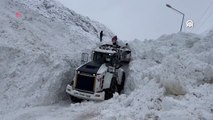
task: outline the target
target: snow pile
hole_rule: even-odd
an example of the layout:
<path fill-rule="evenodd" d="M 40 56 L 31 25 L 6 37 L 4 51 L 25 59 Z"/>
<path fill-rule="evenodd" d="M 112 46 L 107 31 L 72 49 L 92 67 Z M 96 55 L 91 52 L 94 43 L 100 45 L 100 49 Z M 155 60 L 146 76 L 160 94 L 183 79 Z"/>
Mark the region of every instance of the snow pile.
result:
<path fill-rule="evenodd" d="M 134 81 L 136 84 L 130 83 L 137 87 L 138 83 L 144 81 L 140 79 L 148 78 L 149 80 L 154 78 L 161 81 L 161 82 L 167 90 L 169 92 L 176 95 L 185 94 L 187 90 L 191 87 L 200 85 L 206 83 L 212 82 L 213 74 L 212 75 L 213 70 L 212 61 L 213 46 L 212 41 L 212 33 L 210 32 L 206 37 L 202 38 L 197 35 L 193 34 L 180 33 L 161 37 L 157 40 L 149 40 L 142 42 L 135 40 L 131 45 L 135 53 L 136 60 L 132 61 L 134 65 L 132 69 L 133 73 L 138 72 L 138 76 L 138 81 Z M 134 75 L 136 74 L 131 74 Z M 134 88 L 136 87 L 131 87 Z"/>
<path fill-rule="evenodd" d="M 166 120 L 212 120 L 213 116 L 213 99 L 212 68 L 212 41 L 213 35 L 211 31 L 207 36 L 203 38 L 198 36 L 198 35 L 182 33 L 164 36 L 155 41 L 149 40 L 143 42 L 136 40 L 130 43 L 133 50 L 133 60 L 130 64 L 129 73 L 125 87 L 125 94 L 119 95 L 115 93 L 112 99 L 102 102 L 85 101 L 85 102 L 68 105 L 63 105 L 59 104 L 42 107 L 29 107 L 18 112 L 12 112 L 6 115 L 4 119 L 30 119 L 45 120 L 49 119 L 54 120 L 82 120 L 86 119 L 91 120 Z M 8 115 L 12 113 L 12 116 Z"/>
<path fill-rule="evenodd" d="M 41 15 L 54 21 L 62 22 L 67 25 L 71 25 L 76 26 L 80 28 L 84 31 L 90 33 L 94 35 L 99 36 L 99 34 L 100 30 L 104 30 L 105 37 L 106 36 L 112 36 L 112 34 L 110 30 L 103 25 L 97 22 L 98 21 L 93 21 L 91 20 L 87 17 L 82 16 L 67 8 L 58 2 L 53 0 L 36 0 L 32 2 L 31 0 L 23 0 L 21 3 L 25 5 L 31 9 L 35 11 Z M 14 0 L 17 1 L 19 0 Z"/>
<path fill-rule="evenodd" d="M 83 113 L 89 116 L 91 120 L 101 119 L 102 120 L 175 120 L 212 120 L 213 116 L 213 83 L 213 66 L 212 62 L 213 48 L 213 33 L 211 30 L 208 35 L 202 38 L 198 35 L 187 33 L 181 33 L 169 35 L 165 35 L 156 40 L 147 40 L 142 42 L 137 39 L 129 43 L 133 51 L 133 60 L 130 64 L 129 73 L 125 87 L 125 95 L 118 96 L 116 94 L 113 99 L 100 103 L 90 105 L 89 103 L 85 105 L 90 109 L 79 110 L 78 112 Z M 78 115 L 82 117 L 82 114 Z"/>
<path fill-rule="evenodd" d="M 72 78 L 74 68 L 79 65 L 80 55 L 83 51 L 90 51 L 96 44 L 98 40 L 98 31 L 102 30 L 106 31 L 106 35 L 109 37 L 113 34 L 102 25 L 79 15 L 68 9 L 56 2 L 48 0 L 35 0 L 32 2 L 29 0 L 2 0 L 0 3 L 2 5 L 0 13 L 0 23 L 2 26 L 0 29 L 0 113 L 2 120 L 20 120 L 18 119 L 37 120 L 102 120 L 181 120 L 212 120 L 213 116 L 213 44 L 213 29 L 205 36 L 187 33 L 181 33 L 169 35 L 164 35 L 156 40 L 147 40 L 143 41 L 137 40 L 131 41 L 129 44 L 132 50 L 133 59 L 130 63 L 129 67 L 129 71 L 125 86 L 124 94 L 121 95 L 115 94 L 113 98 L 109 100 L 101 102 L 86 101 L 79 103 L 69 105 L 64 103 L 63 99 L 66 95 L 64 90 L 66 85 Z M 17 10 L 23 13 L 24 16 L 20 19 L 15 18 L 14 14 Z"/>
<path fill-rule="evenodd" d="M 0 5 L 0 25 L 1 23 L 0 32 L 0 100 L 0 113 L 4 114 L 8 111 L 13 111 L 17 108 L 21 108 L 33 106 L 51 104 L 59 101 L 66 97 L 65 90 L 66 85 L 72 78 L 73 72 L 76 66 L 80 64 L 80 59 L 81 53 L 85 51 L 90 52 L 99 40 L 98 35 L 101 30 L 104 30 L 106 36 L 103 38 L 107 39 L 112 33 L 102 25 L 87 18 L 83 17 L 68 9 L 56 2 L 47 0 L 36 0 L 32 1 L 22 0 L 1 0 Z M 19 12 L 23 15 L 19 18 L 16 18 L 16 12 Z"/>
<path fill-rule="evenodd" d="M 213 103 L 211 102 L 213 99 L 212 91 L 213 85 L 213 66 L 212 62 L 213 58 L 213 32 L 211 31 L 204 38 L 198 35 L 186 33 L 181 33 L 169 35 L 165 35 L 156 40 L 148 40 L 141 42 L 138 39 L 129 44 L 132 48 L 134 53 L 134 59 L 131 64 L 130 69 L 130 75 L 127 82 L 126 91 L 129 92 L 135 89 L 139 89 L 146 86 L 146 81 L 156 81 L 160 83 L 165 89 L 165 98 L 164 96 L 160 105 L 162 108 L 160 111 L 155 113 L 159 116 L 159 118 L 166 120 L 177 119 L 206 119 L 211 120 L 213 117 Z M 176 97 L 173 95 L 181 95 Z M 152 88 L 153 89 L 159 89 L 157 88 Z"/>

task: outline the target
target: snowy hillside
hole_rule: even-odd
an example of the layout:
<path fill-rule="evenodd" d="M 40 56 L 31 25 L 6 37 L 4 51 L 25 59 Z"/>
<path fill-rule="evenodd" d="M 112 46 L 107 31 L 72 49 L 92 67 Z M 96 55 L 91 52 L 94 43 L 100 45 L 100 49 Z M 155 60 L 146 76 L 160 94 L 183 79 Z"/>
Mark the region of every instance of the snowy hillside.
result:
<path fill-rule="evenodd" d="M 72 11 L 53 1 L 49 0 L 0 0 L 0 25 L 1 23 L 0 32 L 0 109 L 0 114 L 3 114 L 8 111 L 13 111 L 17 108 L 22 108 L 31 106 L 52 104 L 61 100 L 66 96 L 64 91 L 67 83 L 72 77 L 72 73 L 76 65 L 79 65 L 80 56 L 82 52 L 86 51 L 88 52 L 92 50 L 91 48 L 95 47 L 97 42 L 99 41 L 98 34 L 102 30 L 104 30 L 106 36 L 103 38 L 106 40 L 113 34 L 107 28 L 100 24 L 82 16 Z M 18 11 L 23 15 L 19 18 L 16 18 L 16 13 Z"/>
<path fill-rule="evenodd" d="M 128 77 L 125 86 L 124 94 L 121 95 L 115 94 L 113 98 L 109 100 L 101 102 L 85 101 L 81 103 L 71 104 L 66 97 L 65 90 L 66 85 L 72 77 L 74 68 L 79 65 L 80 55 L 82 51 L 89 51 L 96 46 L 98 39 L 98 31 L 104 30 L 109 38 L 112 34 L 109 30 L 102 25 L 79 15 L 57 3 L 49 0 L 35 0 L 32 2 L 29 0 L 1 0 L 0 23 L 1 23 L 0 32 L 0 106 L 0 118 L 4 120 L 213 120 L 213 37 L 213 30 L 209 32 L 206 36 L 202 36 L 188 33 L 181 33 L 169 35 L 164 35 L 156 40 L 147 40 L 143 41 L 137 40 L 131 41 L 129 44 L 133 52 L 133 59 L 130 63 Z M 14 14 L 17 10 L 23 13 L 23 18 L 19 19 L 15 18 Z"/>

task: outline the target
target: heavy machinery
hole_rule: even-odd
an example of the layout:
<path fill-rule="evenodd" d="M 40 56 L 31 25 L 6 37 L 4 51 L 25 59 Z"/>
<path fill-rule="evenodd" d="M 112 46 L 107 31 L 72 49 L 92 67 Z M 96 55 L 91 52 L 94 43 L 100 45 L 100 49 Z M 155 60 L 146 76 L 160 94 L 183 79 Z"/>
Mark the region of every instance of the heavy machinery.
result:
<path fill-rule="evenodd" d="M 104 44 L 95 49 L 92 54 L 92 60 L 82 65 L 76 69 L 74 77 L 71 83 L 67 85 L 66 92 L 70 95 L 73 102 L 77 102 L 83 100 L 81 99 L 92 100 L 105 100 L 109 99 L 114 95 L 112 94 L 116 92 L 120 93 L 124 86 L 125 80 L 125 72 L 122 68 L 122 67 L 125 63 L 129 63 L 131 59 L 131 51 L 128 47 L 127 43 L 126 46 L 122 47 L 116 45 L 116 46 L 109 44 Z"/>

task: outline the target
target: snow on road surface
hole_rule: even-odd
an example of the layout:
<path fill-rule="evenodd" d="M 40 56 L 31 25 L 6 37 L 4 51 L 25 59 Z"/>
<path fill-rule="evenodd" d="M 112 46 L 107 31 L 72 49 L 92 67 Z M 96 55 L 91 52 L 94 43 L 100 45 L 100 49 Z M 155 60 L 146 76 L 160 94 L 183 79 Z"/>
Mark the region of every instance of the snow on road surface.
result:
<path fill-rule="evenodd" d="M 104 30 L 106 35 L 103 39 L 109 40 L 113 33 L 102 25 L 78 14 L 64 7 L 59 3 L 49 0 L 0 0 L 0 16 L 0 82 L 0 118 L 3 120 L 103 120 L 213 120 L 213 37 L 213 30 L 204 36 L 188 33 L 181 33 L 168 35 L 164 35 L 156 40 L 148 40 L 142 41 L 138 40 L 130 41 L 129 44 L 133 52 L 133 59 L 130 63 L 128 76 L 123 95 L 114 94 L 113 98 L 109 100 L 100 102 L 89 101 L 85 101 L 81 103 L 71 103 L 65 91 L 66 84 L 71 80 L 75 67 L 79 65 L 80 54 L 85 51 L 90 52 L 98 43 L 98 34 L 100 30 Z M 15 15 L 16 11 L 21 12 L 23 16 L 17 19 Z"/>

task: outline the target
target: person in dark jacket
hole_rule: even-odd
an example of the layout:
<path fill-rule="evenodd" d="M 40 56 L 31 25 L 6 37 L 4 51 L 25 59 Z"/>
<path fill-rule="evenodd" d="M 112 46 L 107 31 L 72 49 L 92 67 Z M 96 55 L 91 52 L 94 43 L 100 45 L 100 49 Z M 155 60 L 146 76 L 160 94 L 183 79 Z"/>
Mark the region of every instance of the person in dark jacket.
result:
<path fill-rule="evenodd" d="M 117 36 L 114 36 L 112 39 L 112 41 L 113 45 L 117 45 Z"/>
<path fill-rule="evenodd" d="M 102 42 L 103 36 L 103 31 L 101 31 L 100 34 L 100 42 Z"/>
<path fill-rule="evenodd" d="M 117 48 L 121 47 L 117 44 L 117 38 L 118 40 L 117 36 L 114 36 L 112 39 L 113 46 Z"/>

